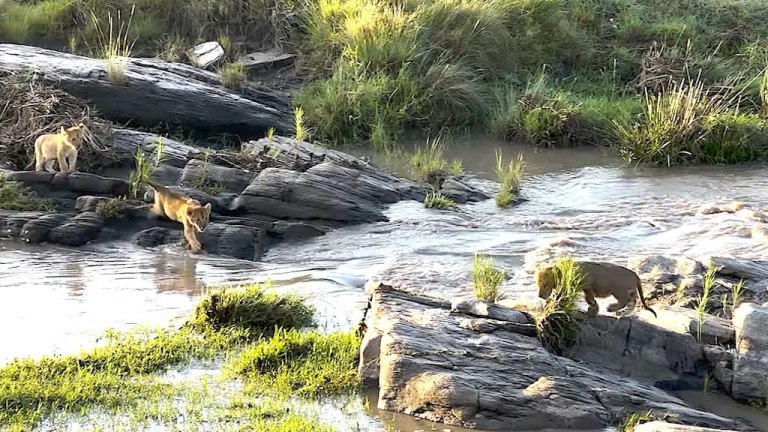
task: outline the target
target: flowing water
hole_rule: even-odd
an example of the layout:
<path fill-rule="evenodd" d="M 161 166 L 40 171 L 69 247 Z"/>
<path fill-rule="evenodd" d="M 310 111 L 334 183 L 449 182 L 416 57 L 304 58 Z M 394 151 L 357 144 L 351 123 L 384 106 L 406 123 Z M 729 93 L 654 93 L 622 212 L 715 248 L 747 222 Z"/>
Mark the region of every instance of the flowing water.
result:
<path fill-rule="evenodd" d="M 522 195 L 529 201 L 507 210 L 498 210 L 492 200 L 462 207 L 462 212 L 443 212 L 426 209 L 419 202 L 400 202 L 387 210 L 390 221 L 336 230 L 322 237 L 296 243 L 287 242 L 274 246 L 259 263 L 205 255 L 193 256 L 176 245 L 151 250 L 123 243 L 101 244 L 75 249 L 47 246 L 32 246 L 0 240 L 0 363 L 16 357 L 72 352 L 91 345 L 108 328 L 126 329 L 138 324 L 164 323 L 190 313 L 205 284 L 251 280 L 272 280 L 278 289 L 305 294 L 318 309 L 322 323 L 331 328 L 351 326 L 359 320 L 364 303 L 363 283 L 392 262 L 413 263 L 412 272 L 441 271 L 448 277 L 465 278 L 471 267 L 472 255 L 479 250 L 490 253 L 516 277 L 504 285 L 505 296 L 531 296 L 530 280 L 521 269 L 553 247 L 565 248 L 578 255 L 624 262 L 630 256 L 652 254 L 700 256 L 729 254 L 749 258 L 765 258 L 768 243 L 750 234 L 756 223 L 741 213 L 696 214 L 702 204 L 740 201 L 756 211 L 768 208 L 768 166 L 653 169 L 627 167 L 613 154 L 597 149 L 535 151 L 487 140 L 477 139 L 448 147 L 447 156 L 461 158 L 474 184 L 493 194 L 499 186 L 492 182 L 496 148 L 501 147 L 508 158 L 523 150 L 527 166 Z M 461 284 L 445 284 L 435 288 L 441 296 L 470 296 L 469 288 Z M 403 424 L 404 431 L 423 426 Z M 384 166 L 388 161 L 373 159 Z"/>

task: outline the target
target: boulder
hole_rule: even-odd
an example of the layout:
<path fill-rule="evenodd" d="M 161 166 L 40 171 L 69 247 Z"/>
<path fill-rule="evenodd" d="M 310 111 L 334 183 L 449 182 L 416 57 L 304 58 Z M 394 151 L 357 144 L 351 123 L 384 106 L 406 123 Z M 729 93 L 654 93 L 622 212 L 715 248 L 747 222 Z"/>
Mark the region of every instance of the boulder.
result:
<path fill-rule="evenodd" d="M 192 146 L 164 137 L 155 134 L 124 128 L 114 127 L 112 130 L 115 149 L 119 160 L 132 166 L 136 152 L 140 149 L 145 152 L 147 158 L 153 161 L 156 159 L 156 151 L 161 143 L 162 145 L 162 165 L 168 165 L 178 168 L 184 168 L 187 163 L 193 156 L 202 152 L 199 148 Z"/>
<path fill-rule="evenodd" d="M 742 279 L 756 281 L 763 281 L 768 280 L 768 262 L 764 261 L 759 261 L 735 257 L 711 256 L 704 260 L 705 265 L 709 268 L 714 267 L 721 268 L 718 271 L 719 274 L 737 279 Z"/>
<path fill-rule="evenodd" d="M 293 126 L 290 102 L 266 89 L 253 89 L 246 94 L 232 91 L 222 86 L 218 75 L 178 63 L 170 63 L 157 59 L 126 59 L 125 83 L 121 85 L 113 84 L 108 78 L 106 61 L 36 47 L 10 44 L 0 44 L 0 73 L 36 73 L 37 78 L 60 88 L 69 93 L 89 101 L 107 118 L 122 123 L 129 121 L 136 125 L 151 126 L 165 122 L 193 128 L 204 128 L 210 131 L 252 130 L 264 130 L 272 126 L 280 131 L 293 132 Z"/>
<path fill-rule="evenodd" d="M 253 260 L 259 260 L 264 252 L 265 240 L 264 232 L 257 228 L 245 226 L 214 223 L 210 223 L 203 233 L 197 233 L 197 237 L 201 244 L 203 251 L 213 254 L 224 255 L 240 259 Z M 136 244 L 143 247 L 154 247 L 164 244 L 186 244 L 181 230 L 161 227 L 152 227 L 138 233 L 135 240 Z"/>
<path fill-rule="evenodd" d="M 442 182 L 440 192 L 458 204 L 463 204 L 469 202 L 477 202 L 489 199 L 491 197 L 479 189 L 455 178 L 451 177 Z"/>
<path fill-rule="evenodd" d="M 733 374 L 732 397 L 741 400 L 752 400 L 763 401 L 768 391 L 768 308 L 762 307 L 752 303 L 742 303 L 734 313 L 733 321 L 735 329 L 736 343 L 736 353 L 733 363 Z"/>
<path fill-rule="evenodd" d="M 385 282 L 375 282 L 367 288 L 373 292 L 360 359 L 360 370 L 369 385 L 377 379 L 379 385 L 378 408 L 385 410 L 399 412 L 451 425 L 490 430 L 595 429 L 606 428 L 627 412 L 644 412 L 650 410 L 675 416 L 680 423 L 735 430 L 755 430 L 740 421 L 726 418 L 697 409 L 642 380 L 632 379 L 587 361 L 577 362 L 569 358 L 556 356 L 547 351 L 536 338 L 518 332 L 518 327 L 499 319 L 479 318 L 451 310 L 451 304 L 444 300 L 420 296 L 394 289 Z"/>
<path fill-rule="evenodd" d="M 68 246 L 81 246 L 86 244 L 98 237 L 104 225 L 104 221 L 102 217 L 94 212 L 84 212 L 66 220 L 62 224 L 52 228 L 47 235 L 50 242 Z"/>
<path fill-rule="evenodd" d="M 290 66 L 294 63 L 294 54 L 285 53 L 275 50 L 270 51 L 249 53 L 242 56 L 238 59 L 238 63 L 243 64 L 248 72 L 258 72 L 262 70 L 274 68 L 280 68 Z"/>
<path fill-rule="evenodd" d="M 278 168 L 269 168 L 261 172 L 234 202 L 234 211 L 247 214 L 252 213 L 261 214 L 280 219 L 307 220 L 319 219 L 344 223 L 364 223 L 388 220 L 383 213 L 382 203 L 385 196 L 393 200 L 397 192 L 388 185 L 366 175 L 360 171 L 330 163 L 322 163 L 302 173 Z"/>
<path fill-rule="evenodd" d="M 200 68 L 205 69 L 222 59 L 225 55 L 224 49 L 222 47 L 218 42 L 214 41 L 202 43 L 191 48 L 186 53 L 192 65 Z"/>

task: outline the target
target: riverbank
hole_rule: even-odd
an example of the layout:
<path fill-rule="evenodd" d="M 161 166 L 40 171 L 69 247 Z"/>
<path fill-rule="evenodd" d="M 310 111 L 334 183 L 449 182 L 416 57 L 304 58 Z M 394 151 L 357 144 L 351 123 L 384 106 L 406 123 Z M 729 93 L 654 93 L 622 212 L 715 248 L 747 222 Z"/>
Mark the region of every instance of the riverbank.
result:
<path fill-rule="evenodd" d="M 327 143 L 370 144 L 379 149 L 392 149 L 407 130 L 491 132 L 502 138 L 521 140 L 543 147 L 594 144 L 615 146 L 627 160 L 653 164 L 738 163 L 765 159 L 768 135 L 765 118 L 766 81 L 762 73 L 768 61 L 768 55 L 759 42 L 768 30 L 763 19 L 767 5 L 757 0 L 730 2 L 691 0 L 683 2 L 576 0 L 506 0 L 460 2 L 445 0 L 396 4 L 363 0 L 318 0 L 300 3 L 253 1 L 242 3 L 161 2 L 113 3 L 45 0 L 31 5 L 9 0 L 0 7 L 0 39 L 54 48 L 108 59 L 123 56 L 158 56 L 169 61 L 187 61 L 185 52 L 199 42 L 218 41 L 224 58 L 216 65 L 225 83 L 249 78 L 240 65 L 244 53 L 274 49 L 295 54 L 295 64 L 279 74 L 297 76 L 293 89 L 313 137 Z M 272 83 L 265 73 L 255 71 L 250 80 Z"/>

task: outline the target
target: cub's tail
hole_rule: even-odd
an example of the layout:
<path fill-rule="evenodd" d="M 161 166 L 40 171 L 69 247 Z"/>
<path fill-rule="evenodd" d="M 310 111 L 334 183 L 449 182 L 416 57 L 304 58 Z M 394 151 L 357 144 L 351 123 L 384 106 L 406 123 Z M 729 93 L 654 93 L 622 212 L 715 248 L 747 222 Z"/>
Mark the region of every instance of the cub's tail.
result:
<path fill-rule="evenodd" d="M 150 179 L 147 179 L 146 184 L 148 185 L 157 191 L 164 191 L 168 188 Z"/>
<path fill-rule="evenodd" d="M 648 306 L 647 305 L 645 301 L 642 287 L 642 283 L 638 277 L 637 282 L 637 289 L 639 296 L 640 301 L 644 309 L 649 310 L 654 316 L 654 317 L 658 318 L 657 314 L 653 309 Z"/>

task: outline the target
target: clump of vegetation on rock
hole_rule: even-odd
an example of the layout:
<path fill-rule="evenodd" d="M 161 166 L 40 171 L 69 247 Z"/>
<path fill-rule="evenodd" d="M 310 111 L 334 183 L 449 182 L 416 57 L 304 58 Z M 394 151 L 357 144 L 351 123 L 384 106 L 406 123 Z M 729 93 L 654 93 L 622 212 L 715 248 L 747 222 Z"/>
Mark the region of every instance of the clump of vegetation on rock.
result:
<path fill-rule="evenodd" d="M 240 89 L 246 80 L 246 73 L 245 66 L 241 63 L 225 63 L 219 70 L 219 72 L 223 85 L 228 88 L 234 90 Z"/>
<path fill-rule="evenodd" d="M 426 182 L 431 184 L 436 176 L 445 175 L 449 175 L 458 176 L 462 171 L 462 161 L 458 159 L 449 162 L 444 156 L 444 150 L 443 146 L 438 139 L 434 139 L 426 146 L 417 148 L 410 158 L 410 163 L 413 177 L 418 180 Z"/>
<path fill-rule="evenodd" d="M 475 297 L 479 300 L 486 302 L 495 302 L 498 298 L 499 292 L 499 288 L 504 278 L 505 270 L 496 268 L 491 258 L 484 254 L 475 254 L 473 262 L 473 280 Z"/>
<path fill-rule="evenodd" d="M 272 332 L 275 326 L 290 328 L 299 328 L 308 326 L 312 324 L 313 309 L 305 304 L 301 298 L 294 296 L 280 296 L 266 292 L 264 287 L 258 284 L 213 289 L 204 296 L 196 307 L 191 324 L 197 328 L 210 328 L 219 329 L 229 327 L 249 329 L 257 329 L 261 332 Z"/>
<path fill-rule="evenodd" d="M 500 190 L 496 196 L 495 201 L 498 207 L 503 208 L 509 207 L 519 194 L 522 177 L 524 172 L 525 164 L 522 153 L 519 154 L 516 160 L 511 160 L 505 165 L 503 161 L 503 155 L 501 151 L 497 150 L 496 155 L 496 172 L 500 185 Z"/>
<path fill-rule="evenodd" d="M 121 216 L 123 211 L 125 208 L 125 203 L 123 199 L 117 198 L 109 198 L 111 199 L 104 200 L 97 203 L 95 210 L 95 212 L 101 216 L 106 219 L 111 219 L 116 218 Z"/>
<path fill-rule="evenodd" d="M 20 182 L 9 181 L 2 175 L 0 175 L 0 209 L 19 211 L 55 211 L 56 207 L 51 200 L 41 198 L 34 192 L 24 187 Z"/>
<path fill-rule="evenodd" d="M 544 307 L 536 316 L 537 335 L 539 339 L 547 349 L 559 355 L 577 340 L 580 329 L 578 321 L 580 312 L 578 308 L 578 302 L 582 295 L 581 286 L 584 276 L 576 261 L 569 257 L 558 259 L 556 264 L 555 281 L 555 288 L 549 298 L 546 299 Z"/>
<path fill-rule="evenodd" d="M 648 412 L 635 412 L 629 413 L 621 417 L 619 420 L 617 428 L 619 432 L 633 432 L 637 426 L 643 423 L 655 420 L 656 419 L 652 411 L 649 410 Z"/>
<path fill-rule="evenodd" d="M 455 208 L 457 204 L 451 199 L 447 196 L 439 192 L 435 191 L 433 192 L 428 192 L 425 198 L 424 203 L 424 207 L 427 208 L 444 209 Z"/>

